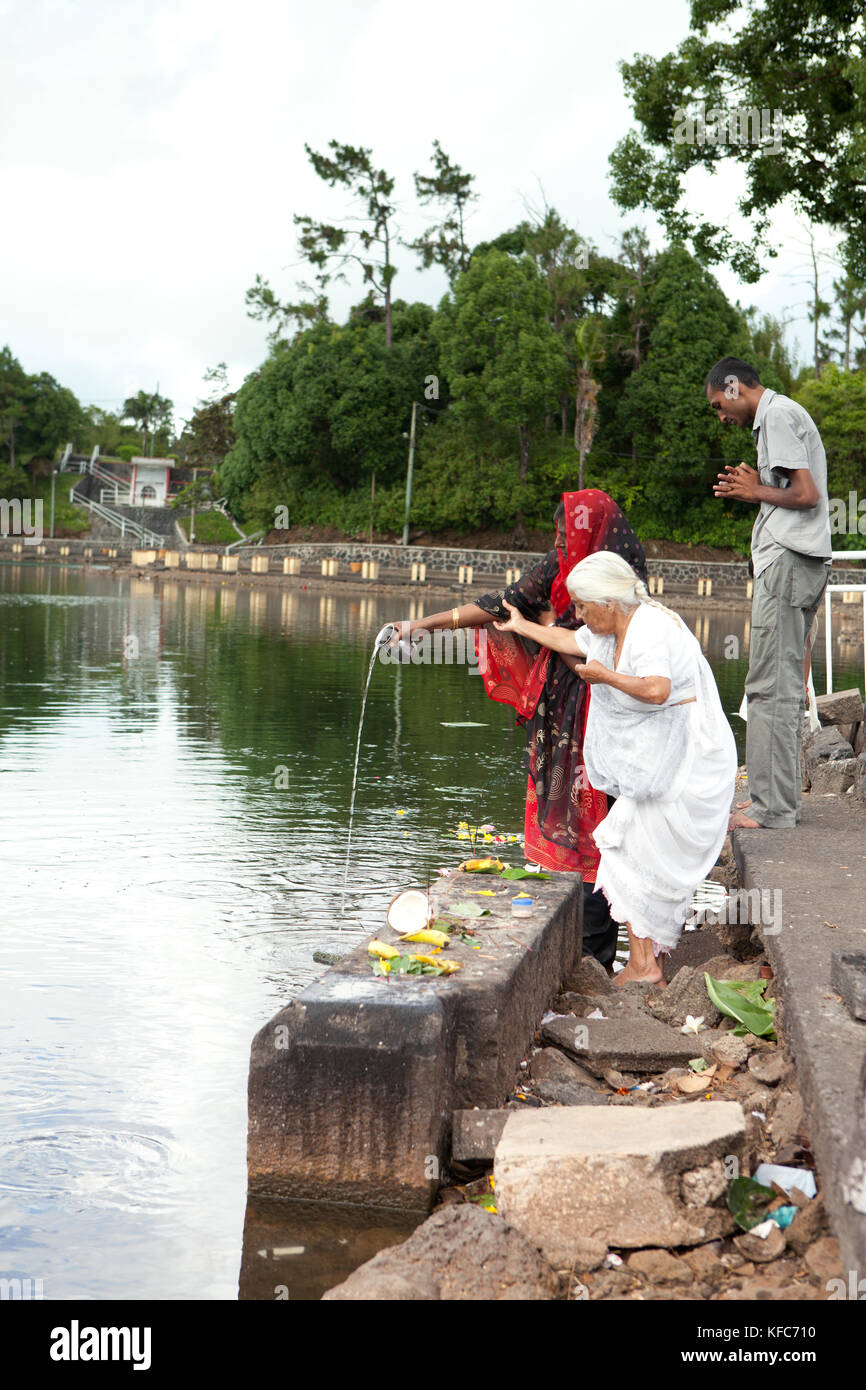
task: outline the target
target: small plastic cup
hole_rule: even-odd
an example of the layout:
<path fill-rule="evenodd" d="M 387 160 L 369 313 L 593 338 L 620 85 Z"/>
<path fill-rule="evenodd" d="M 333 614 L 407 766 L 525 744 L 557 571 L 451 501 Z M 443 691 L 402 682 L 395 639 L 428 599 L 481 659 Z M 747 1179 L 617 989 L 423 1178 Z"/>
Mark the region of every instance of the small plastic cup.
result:
<path fill-rule="evenodd" d="M 533 899 L 529 896 L 525 894 L 519 894 L 512 899 L 512 916 L 518 918 L 527 918 L 531 916 L 533 908 Z"/>

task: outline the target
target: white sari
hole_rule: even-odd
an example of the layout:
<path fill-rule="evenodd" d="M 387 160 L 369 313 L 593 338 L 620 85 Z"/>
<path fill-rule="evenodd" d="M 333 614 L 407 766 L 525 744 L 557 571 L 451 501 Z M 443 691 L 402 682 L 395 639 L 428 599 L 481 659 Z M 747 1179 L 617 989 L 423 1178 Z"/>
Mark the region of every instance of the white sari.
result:
<path fill-rule="evenodd" d="M 629 922 L 636 936 L 652 939 L 656 952 L 673 950 L 679 940 L 695 889 L 715 863 L 726 836 L 737 765 L 735 740 L 721 706 L 716 683 L 697 640 L 680 620 L 658 608 L 642 603 L 628 625 L 617 670 L 620 674 L 669 677 L 671 694 L 662 706 L 643 702 L 601 683 L 592 684 L 583 755 L 591 785 L 618 799 L 593 836 L 602 854 L 595 886 L 606 895 L 614 921 Z M 596 635 L 583 628 L 575 632 L 576 643 L 587 657 L 612 669 L 616 637 Z"/>

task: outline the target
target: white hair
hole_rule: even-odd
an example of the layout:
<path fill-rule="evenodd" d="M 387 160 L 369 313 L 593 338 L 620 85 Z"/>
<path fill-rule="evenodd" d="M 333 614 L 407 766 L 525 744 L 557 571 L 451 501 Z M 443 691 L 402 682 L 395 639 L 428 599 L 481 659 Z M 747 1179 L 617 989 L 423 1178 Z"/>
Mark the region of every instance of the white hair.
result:
<path fill-rule="evenodd" d="M 645 584 L 623 557 L 615 553 L 602 550 L 589 555 L 572 568 L 566 579 L 566 589 L 573 600 L 605 604 L 627 612 L 642 604 L 660 609 L 682 625 L 678 615 L 650 596 Z"/>

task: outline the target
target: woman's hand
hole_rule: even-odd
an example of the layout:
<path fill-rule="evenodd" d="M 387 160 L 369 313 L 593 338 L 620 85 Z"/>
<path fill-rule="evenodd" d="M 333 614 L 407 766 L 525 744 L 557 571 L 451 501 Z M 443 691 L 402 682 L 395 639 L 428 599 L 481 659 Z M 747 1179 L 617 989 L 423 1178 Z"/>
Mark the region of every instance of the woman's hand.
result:
<path fill-rule="evenodd" d="M 608 683 L 608 678 L 611 674 L 610 670 L 597 660 L 593 660 L 587 664 L 579 664 L 574 668 L 576 672 L 587 684 Z"/>
<path fill-rule="evenodd" d="M 516 607 L 503 599 L 503 606 L 509 611 L 509 619 L 505 622 L 494 621 L 493 625 L 497 630 L 505 632 L 509 631 L 520 635 L 525 634 L 532 625 L 527 622 Z"/>

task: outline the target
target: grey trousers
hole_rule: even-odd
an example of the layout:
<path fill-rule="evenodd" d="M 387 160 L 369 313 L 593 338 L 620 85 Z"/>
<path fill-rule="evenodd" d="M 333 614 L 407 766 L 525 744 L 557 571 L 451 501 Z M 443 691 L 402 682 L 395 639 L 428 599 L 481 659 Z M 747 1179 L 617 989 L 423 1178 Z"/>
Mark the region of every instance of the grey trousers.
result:
<path fill-rule="evenodd" d="M 805 704 L 804 661 L 807 635 L 828 581 L 828 567 L 820 560 L 787 550 L 760 574 L 754 583 L 749 660 L 746 693 L 748 699 L 746 753 L 749 790 L 753 803 L 748 814 L 768 828 L 791 827 L 800 821 L 801 789 L 800 755 Z"/>

